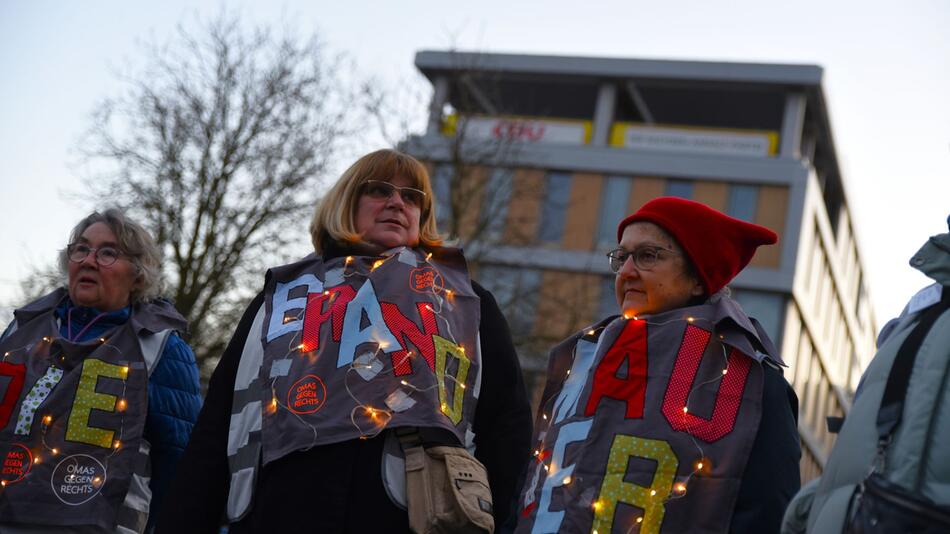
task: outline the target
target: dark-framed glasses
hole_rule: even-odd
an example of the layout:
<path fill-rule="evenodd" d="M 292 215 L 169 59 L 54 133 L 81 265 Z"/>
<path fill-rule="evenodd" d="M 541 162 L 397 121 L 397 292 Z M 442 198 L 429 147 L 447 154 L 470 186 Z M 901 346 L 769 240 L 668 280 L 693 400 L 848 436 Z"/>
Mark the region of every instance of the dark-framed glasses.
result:
<path fill-rule="evenodd" d="M 402 200 L 408 204 L 418 207 L 422 207 L 426 197 L 425 191 L 410 187 L 400 187 L 388 182 L 376 180 L 367 180 L 363 185 L 363 193 L 371 198 L 381 200 L 390 199 L 397 190 Z"/>
<path fill-rule="evenodd" d="M 633 251 L 627 251 L 622 248 L 615 249 L 607 253 L 611 270 L 615 273 L 619 273 L 628 258 L 632 257 L 635 265 L 638 269 L 648 271 L 653 269 L 658 262 L 662 253 L 677 254 L 671 249 L 653 246 L 636 247 Z"/>
<path fill-rule="evenodd" d="M 93 253 L 97 263 L 101 266 L 109 266 L 114 264 L 122 255 L 115 247 L 107 246 L 97 248 L 91 247 L 83 243 L 72 243 L 67 246 L 67 255 L 70 261 L 77 263 L 83 262 L 91 252 Z"/>

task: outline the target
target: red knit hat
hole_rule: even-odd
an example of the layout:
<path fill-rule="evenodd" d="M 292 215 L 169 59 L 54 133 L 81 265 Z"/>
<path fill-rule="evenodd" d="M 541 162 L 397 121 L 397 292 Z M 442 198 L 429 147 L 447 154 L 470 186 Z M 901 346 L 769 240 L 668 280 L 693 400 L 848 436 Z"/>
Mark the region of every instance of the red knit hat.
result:
<path fill-rule="evenodd" d="M 758 246 L 777 243 L 777 235 L 767 228 L 730 217 L 701 203 L 675 197 L 659 197 L 648 202 L 635 213 L 624 219 L 618 226 L 617 239 L 621 240 L 624 229 L 633 222 L 644 221 L 656 224 L 672 235 L 683 248 L 696 267 L 699 276 L 708 294 L 714 294 L 731 281 L 750 261 Z"/>

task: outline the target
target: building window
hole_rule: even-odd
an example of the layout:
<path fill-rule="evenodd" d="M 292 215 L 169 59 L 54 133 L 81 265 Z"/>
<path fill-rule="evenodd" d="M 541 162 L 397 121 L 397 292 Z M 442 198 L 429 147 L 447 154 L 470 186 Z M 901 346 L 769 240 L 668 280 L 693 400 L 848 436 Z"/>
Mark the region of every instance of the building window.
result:
<path fill-rule="evenodd" d="M 619 224 L 627 215 L 632 179 L 624 176 L 608 176 L 605 180 L 601 200 L 600 218 L 598 223 L 597 246 L 600 249 L 612 248 L 617 243 L 616 230 Z"/>
<path fill-rule="evenodd" d="M 479 270 L 479 277 L 483 286 L 491 292 L 502 311 L 508 321 L 512 335 L 516 342 L 521 338 L 530 336 L 533 328 L 540 287 L 541 274 L 539 270 L 495 265 L 482 265 Z"/>
<path fill-rule="evenodd" d="M 437 226 L 443 229 L 447 229 L 452 218 L 451 201 L 451 182 L 454 171 L 454 166 L 450 164 L 441 164 L 436 166 L 433 178 L 433 186 L 435 197 Z"/>
<path fill-rule="evenodd" d="M 546 183 L 544 201 L 542 208 L 540 224 L 538 232 L 538 239 L 543 243 L 559 243 L 562 239 L 566 214 L 570 196 L 571 180 L 570 174 L 559 172 L 549 172 L 546 177 Z"/>
<path fill-rule="evenodd" d="M 729 198 L 727 213 L 732 217 L 749 222 L 754 222 L 756 214 L 756 208 L 758 200 L 758 187 L 749 185 L 730 185 Z"/>
<path fill-rule="evenodd" d="M 666 184 L 665 196 L 669 196 L 678 197 L 687 199 L 691 199 L 693 195 L 693 182 L 680 180 L 669 180 Z"/>
<path fill-rule="evenodd" d="M 749 290 L 735 290 L 732 297 L 739 303 L 748 316 L 757 319 L 776 347 L 781 346 L 781 335 L 784 317 L 785 301 L 784 297 L 780 294 Z"/>
<path fill-rule="evenodd" d="M 480 219 L 482 223 L 479 227 L 484 228 L 483 241 L 490 242 L 497 242 L 501 240 L 505 226 L 508 212 L 508 207 L 512 192 L 513 174 L 512 169 L 502 168 L 494 168 L 486 184 L 481 205 Z"/>
<path fill-rule="evenodd" d="M 618 315 L 620 312 L 619 306 L 616 300 L 615 289 L 615 277 L 611 276 L 602 278 L 600 297 L 598 303 L 596 322 L 600 320 L 613 315 Z"/>

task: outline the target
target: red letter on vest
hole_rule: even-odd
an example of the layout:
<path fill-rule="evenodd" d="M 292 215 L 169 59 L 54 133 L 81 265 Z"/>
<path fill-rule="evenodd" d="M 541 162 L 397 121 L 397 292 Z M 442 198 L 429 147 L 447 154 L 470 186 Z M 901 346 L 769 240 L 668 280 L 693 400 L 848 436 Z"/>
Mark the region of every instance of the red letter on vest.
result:
<path fill-rule="evenodd" d="M 684 410 L 711 333 L 695 326 L 689 325 L 686 329 L 664 398 L 663 413 L 673 429 L 686 432 L 707 442 L 716 442 L 731 431 L 735 423 L 747 377 L 753 360 L 735 349 L 730 352 L 727 362 L 729 372 L 722 377 L 717 394 L 711 419 L 707 420 Z"/>
<path fill-rule="evenodd" d="M 590 416 L 594 414 L 602 398 L 606 397 L 626 401 L 626 418 L 642 418 L 645 397 L 647 364 L 647 339 L 646 322 L 639 320 L 629 320 L 618 338 L 601 361 L 595 372 L 592 391 L 585 408 L 585 416 Z M 618 378 L 617 373 L 625 359 L 627 363 L 626 378 Z"/>
<path fill-rule="evenodd" d="M 354 298 L 355 292 L 349 285 L 342 285 L 328 290 L 322 293 L 308 293 L 302 336 L 302 352 L 308 352 L 319 348 L 320 329 L 332 314 L 332 336 L 335 341 L 339 341 L 342 334 L 342 326 L 346 308 L 346 304 Z M 329 309 L 324 310 L 324 302 L 330 301 Z"/>
<path fill-rule="evenodd" d="M 381 303 L 382 312 L 386 325 L 396 338 L 400 340 L 403 349 L 391 353 L 392 362 L 396 376 L 403 376 L 412 373 L 411 360 L 408 356 L 409 342 L 416 346 L 425 359 L 430 369 L 435 370 L 433 335 L 439 335 L 435 316 L 427 302 L 418 302 L 416 304 L 423 327 L 420 331 L 415 323 L 403 315 L 395 304 L 389 303 Z"/>
<path fill-rule="evenodd" d="M 0 376 L 6 376 L 10 377 L 10 381 L 0 403 L 0 428 L 5 427 L 17 402 L 20 393 L 24 384 L 26 370 L 25 365 L 0 362 Z"/>

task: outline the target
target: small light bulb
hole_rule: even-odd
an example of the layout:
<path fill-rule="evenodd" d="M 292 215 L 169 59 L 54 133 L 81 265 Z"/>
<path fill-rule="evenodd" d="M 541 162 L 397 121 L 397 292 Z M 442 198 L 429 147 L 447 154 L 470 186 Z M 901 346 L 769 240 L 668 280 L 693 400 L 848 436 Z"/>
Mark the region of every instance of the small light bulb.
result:
<path fill-rule="evenodd" d="M 125 399 L 121 399 L 116 403 L 116 407 L 119 411 L 123 411 L 127 408 L 127 403 Z"/>
<path fill-rule="evenodd" d="M 106 338 L 102 337 L 99 338 L 100 343 L 104 343 L 103 344 L 106 342 Z"/>
<path fill-rule="evenodd" d="M 548 418 L 546 414 L 542 414 L 542 418 L 545 420 L 547 420 L 547 418 Z"/>
<path fill-rule="evenodd" d="M 698 470 L 702 470 L 704 465 L 703 462 L 699 461 L 696 464 L 696 469 Z"/>
<path fill-rule="evenodd" d="M 42 337 L 43 341 L 48 343 L 52 340 L 51 339 L 50 337 Z"/>
<path fill-rule="evenodd" d="M 7 485 L 7 481 L 3 480 L 1 481 L 0 482 L 0 487 L 5 487 Z"/>
<path fill-rule="evenodd" d="M 35 457 L 34 455 L 33 462 L 35 464 L 40 464 L 42 460 L 40 456 L 36 455 Z"/>
<path fill-rule="evenodd" d="M 113 444 L 113 446 L 115 449 L 119 449 L 121 446 L 121 441 L 119 440 L 115 440 Z"/>
<path fill-rule="evenodd" d="M 401 380 L 401 385 L 406 386 L 408 386 L 409 385 L 407 381 L 405 380 Z"/>
<path fill-rule="evenodd" d="M 51 424 L 52 420 L 52 419 L 51 415 L 47 415 L 43 417 L 43 423 L 44 425 L 48 425 Z"/>
<path fill-rule="evenodd" d="M 379 267 L 384 263 L 384 260 L 378 260 L 374 262 L 371 269 L 373 271 Z"/>
<path fill-rule="evenodd" d="M 425 261 L 427 262 L 431 259 L 432 255 L 432 253 L 428 253 L 426 256 Z"/>
<path fill-rule="evenodd" d="M 643 519 L 643 517 L 637 517 L 636 519 L 636 523 L 642 523 Z"/>
<path fill-rule="evenodd" d="M 441 406 L 441 411 L 445 412 L 446 411 L 448 410 L 447 405 L 448 404 L 442 403 Z"/>
<path fill-rule="evenodd" d="M 686 493 L 686 489 L 687 489 L 685 484 L 681 482 L 677 482 L 679 483 L 674 484 L 674 492 L 680 495 L 684 495 Z"/>
<path fill-rule="evenodd" d="M 566 373 L 567 376 L 569 376 L 571 372 L 571 371 L 569 368 Z"/>
<path fill-rule="evenodd" d="M 127 375 L 129 370 L 129 367 L 127 366 L 123 366 L 121 372 L 122 370 L 122 373 Z"/>
<path fill-rule="evenodd" d="M 728 371 L 728 369 L 723 369 L 722 372 L 723 375 L 726 375 Z"/>
<path fill-rule="evenodd" d="M 462 389 L 466 389 L 466 385 L 463 383 L 459 383 L 459 384 L 461 388 Z"/>
<path fill-rule="evenodd" d="M 595 334 L 595 330 L 592 329 L 587 332 L 587 335 L 592 336 Z"/>
<path fill-rule="evenodd" d="M 548 465 L 544 465 L 543 467 L 545 471 L 549 471 L 549 467 Z"/>
<path fill-rule="evenodd" d="M 572 479 L 570 476 L 566 476 L 563 481 L 563 485 L 568 485 L 571 483 Z"/>
<path fill-rule="evenodd" d="M 284 317 L 283 323 L 286 324 L 294 320 L 294 317 Z"/>
<path fill-rule="evenodd" d="M 328 296 L 330 293 L 330 291 L 329 290 L 325 290 L 323 293 L 324 296 Z"/>
<path fill-rule="evenodd" d="M 687 322 L 692 323 L 693 323 L 695 319 L 692 317 L 687 317 Z"/>
<path fill-rule="evenodd" d="M 51 451 L 53 455 L 58 455 L 59 453 L 58 449 L 56 448 L 52 448 Z"/>
<path fill-rule="evenodd" d="M 345 260 L 345 263 L 348 264 L 352 262 L 353 261 L 353 257 L 351 256 L 347 256 Z"/>
<path fill-rule="evenodd" d="M 302 351 L 305 349 L 305 345 L 302 343 L 296 347 L 297 350 Z"/>
<path fill-rule="evenodd" d="M 685 405 L 683 408 L 683 413 L 688 413 L 688 409 Z"/>
<path fill-rule="evenodd" d="M 446 291 L 446 295 L 449 297 L 452 297 L 453 295 L 453 291 L 451 289 L 447 289 Z"/>
<path fill-rule="evenodd" d="M 594 500 L 593 507 L 595 511 L 599 511 L 603 506 L 603 502 L 599 500 L 595 501 Z"/>
<path fill-rule="evenodd" d="M 651 490 L 650 493 L 651 496 L 655 496 L 657 492 L 655 491 L 657 490 Z"/>

